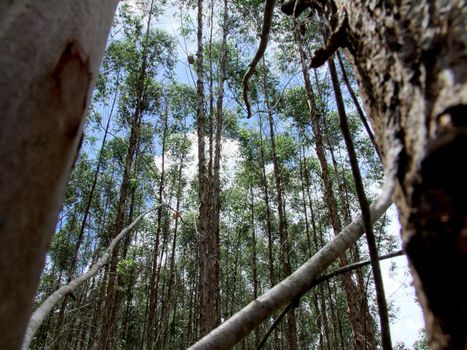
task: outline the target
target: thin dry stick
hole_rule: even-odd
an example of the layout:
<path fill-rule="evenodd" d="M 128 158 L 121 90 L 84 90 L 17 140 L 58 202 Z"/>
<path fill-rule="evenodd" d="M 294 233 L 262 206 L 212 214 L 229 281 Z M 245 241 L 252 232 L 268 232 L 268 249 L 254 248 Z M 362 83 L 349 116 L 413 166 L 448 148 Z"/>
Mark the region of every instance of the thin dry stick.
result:
<path fill-rule="evenodd" d="M 347 119 L 344 102 L 342 96 L 338 79 L 337 71 L 332 57 L 328 60 L 336 101 L 340 122 L 340 126 L 347 150 L 356 189 L 357 195 L 361 210 L 365 228 L 369 253 L 371 260 L 371 264 L 374 280 L 380 321 L 382 344 L 383 350 L 391 350 L 392 346 L 390 334 L 390 327 L 387 304 L 385 296 L 382 275 L 379 263 L 378 249 L 372 225 L 370 211 L 368 201 L 366 196 L 363 182 L 359 167 L 358 161 Z"/>
<path fill-rule="evenodd" d="M 61 287 L 48 297 L 34 312 L 29 321 L 26 331 L 22 347 L 23 350 L 27 350 L 35 334 L 44 320 L 61 298 L 68 294 L 71 294 L 74 290 L 91 277 L 95 276 L 100 269 L 107 263 L 114 248 L 125 235 L 134 228 L 135 225 L 146 215 L 150 212 L 156 210 L 158 207 L 148 210 L 141 214 L 128 226 L 119 233 L 111 242 L 100 259 L 85 273 L 74 279 L 67 284 Z"/>
<path fill-rule="evenodd" d="M 294 307 L 298 306 L 299 300 L 304 294 L 321 283 L 322 283 L 334 277 L 354 270 L 368 265 L 371 263 L 371 260 L 366 260 L 351 264 L 336 270 L 326 275 L 320 277 L 316 279 L 302 295 L 288 305 L 276 319 L 271 326 L 258 345 L 256 349 L 257 350 L 261 349 L 264 345 L 268 339 L 270 335 L 274 330 L 286 314 Z M 394 252 L 381 256 L 379 260 L 383 260 L 403 255 L 405 253 L 401 250 Z"/>
<path fill-rule="evenodd" d="M 373 133 L 370 127 L 360 104 L 354 91 L 352 87 L 349 79 L 345 70 L 345 66 L 344 65 L 339 51 L 337 51 L 337 56 L 342 73 L 343 78 L 348 91 L 354 104 L 360 119 L 372 143 L 379 158 L 381 159 L 381 154 L 379 153 Z"/>
<path fill-rule="evenodd" d="M 248 85 L 250 77 L 254 74 L 257 65 L 261 58 L 263 57 L 268 44 L 270 30 L 271 30 L 272 19 L 276 0 L 267 0 L 265 5 L 263 19 L 263 24 L 262 28 L 260 44 L 256 53 L 250 64 L 248 69 L 243 78 L 243 95 L 249 119 L 252 116 L 251 107 L 248 96 L 249 85 Z"/>

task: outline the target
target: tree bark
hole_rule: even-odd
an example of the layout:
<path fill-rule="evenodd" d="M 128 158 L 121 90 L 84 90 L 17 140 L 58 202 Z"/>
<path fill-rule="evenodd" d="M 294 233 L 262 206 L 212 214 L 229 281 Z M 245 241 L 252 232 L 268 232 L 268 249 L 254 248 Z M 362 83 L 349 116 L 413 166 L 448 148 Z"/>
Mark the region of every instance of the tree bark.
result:
<path fill-rule="evenodd" d="M 2 115 L 0 122 L 0 296 L 2 303 L 0 310 L 0 348 L 18 349 L 31 311 L 32 302 L 64 193 L 64 189 L 82 134 L 82 124 L 116 6 L 117 0 L 108 0 L 101 2 L 86 0 L 80 2 L 49 0 L 30 2 L 12 0 L 0 4 L 0 104 Z"/>
<path fill-rule="evenodd" d="M 318 50 L 317 54 L 326 60 L 338 46 L 347 48 L 349 58 L 356 70 L 363 99 L 387 173 L 396 184 L 394 199 L 398 207 L 404 245 L 410 264 L 416 290 L 423 309 L 429 338 L 433 349 L 463 349 L 467 343 L 467 285 L 463 278 L 467 264 L 467 215 L 465 171 L 462 162 L 467 143 L 465 115 L 467 110 L 467 66 L 465 24 L 467 20 L 467 9 L 463 0 L 406 2 L 394 1 L 380 2 L 358 0 L 349 5 L 343 0 L 304 1 L 324 15 L 336 41 L 323 50 Z"/>
<path fill-rule="evenodd" d="M 199 216 L 198 220 L 199 232 L 199 248 L 200 270 L 199 289 L 200 305 L 199 309 L 200 313 L 200 333 L 204 335 L 217 325 L 220 320 L 219 313 L 219 303 L 217 291 L 219 286 L 215 286 L 215 281 L 218 280 L 218 266 L 218 257 L 213 249 L 211 233 L 209 222 L 210 221 L 211 201 L 209 197 L 209 175 L 206 164 L 205 145 L 205 115 L 204 102 L 205 98 L 204 93 L 203 25 L 203 0 L 198 0 L 198 13 L 197 18 L 198 22 L 197 35 L 198 50 L 197 55 L 197 125 L 198 147 L 198 170 L 199 192 Z"/>

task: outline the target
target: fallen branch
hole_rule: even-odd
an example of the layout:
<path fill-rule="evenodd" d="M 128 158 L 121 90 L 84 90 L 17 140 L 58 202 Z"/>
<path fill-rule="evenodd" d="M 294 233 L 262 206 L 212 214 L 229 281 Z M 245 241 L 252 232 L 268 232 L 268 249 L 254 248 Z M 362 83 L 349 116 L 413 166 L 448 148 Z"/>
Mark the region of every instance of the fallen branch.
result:
<path fill-rule="evenodd" d="M 157 209 L 156 207 L 141 214 L 128 226 L 119 233 L 111 242 L 100 259 L 85 273 L 74 279 L 67 284 L 61 287 L 48 297 L 35 311 L 32 315 L 28 323 L 22 347 L 23 350 L 27 350 L 35 334 L 44 320 L 49 314 L 61 298 L 68 294 L 70 294 L 79 286 L 91 277 L 95 276 L 100 269 L 106 264 L 109 259 L 114 248 L 125 235 L 148 213 Z"/>
<path fill-rule="evenodd" d="M 250 78 L 254 73 L 257 65 L 260 60 L 263 56 L 267 47 L 269 38 L 269 33 L 271 28 L 273 13 L 276 0 L 267 0 L 265 4 L 263 19 L 263 23 L 260 43 L 257 51 L 252 61 L 249 65 L 249 67 L 243 78 L 243 95 L 247 111 L 248 117 L 249 119 L 252 116 L 251 107 L 248 96 L 249 87 L 248 83 Z"/>
<path fill-rule="evenodd" d="M 222 324 L 189 348 L 190 350 L 230 349 L 260 324 L 277 309 L 288 304 L 304 293 L 315 279 L 334 261 L 356 242 L 364 231 L 362 218 L 358 217 L 338 234 L 332 241 L 328 243 L 296 271 L 284 280 L 253 301 Z M 386 189 L 372 205 L 370 210 L 372 221 L 376 221 L 391 205 L 391 190 Z"/>
<path fill-rule="evenodd" d="M 287 313 L 293 308 L 298 306 L 301 297 L 307 292 L 316 286 L 334 277 L 354 270 L 365 266 L 370 264 L 372 260 L 366 260 L 347 265 L 328 274 L 320 277 L 313 281 L 309 287 L 302 295 L 298 297 L 289 304 L 281 313 L 276 319 L 268 330 L 263 337 L 255 350 L 260 350 L 266 342 L 270 335 L 280 322 Z M 403 255 L 405 253 L 401 250 L 394 252 L 384 255 L 379 258 L 380 261 L 383 260 Z"/>

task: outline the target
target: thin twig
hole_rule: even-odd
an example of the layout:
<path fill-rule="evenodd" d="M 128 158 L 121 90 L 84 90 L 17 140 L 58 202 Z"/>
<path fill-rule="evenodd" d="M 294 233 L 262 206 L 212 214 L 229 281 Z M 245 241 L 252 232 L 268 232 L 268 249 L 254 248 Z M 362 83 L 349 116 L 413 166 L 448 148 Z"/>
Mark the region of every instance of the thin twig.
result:
<path fill-rule="evenodd" d="M 87 280 L 97 274 L 97 273 L 102 267 L 106 265 L 114 249 L 122 238 L 133 229 L 133 228 L 144 216 L 158 208 L 160 206 L 148 210 L 141 214 L 128 226 L 119 233 L 111 242 L 100 259 L 85 273 L 79 276 L 57 290 L 48 297 L 36 310 L 30 318 L 23 343 L 22 349 L 24 350 L 28 349 L 29 345 L 37 331 L 46 317 L 61 298 L 70 293 Z"/>
<path fill-rule="evenodd" d="M 371 259 L 362 261 L 350 264 L 318 278 L 310 284 L 309 288 L 299 297 L 288 304 L 288 305 L 274 321 L 273 323 L 261 340 L 256 349 L 257 350 L 261 349 L 268 339 L 268 338 L 286 314 L 293 308 L 298 306 L 301 297 L 307 292 L 318 285 L 332 278 L 345 273 L 350 272 L 356 269 L 369 265 L 371 263 Z M 405 253 L 401 250 L 394 252 L 384 255 L 379 258 L 380 261 L 391 258 L 400 256 Z"/>

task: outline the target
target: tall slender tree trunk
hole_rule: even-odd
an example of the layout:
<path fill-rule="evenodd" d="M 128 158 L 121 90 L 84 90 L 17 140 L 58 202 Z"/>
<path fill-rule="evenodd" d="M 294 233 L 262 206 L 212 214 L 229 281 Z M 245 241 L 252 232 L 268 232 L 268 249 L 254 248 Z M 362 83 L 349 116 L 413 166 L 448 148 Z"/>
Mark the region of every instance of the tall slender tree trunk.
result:
<path fill-rule="evenodd" d="M 255 211 L 254 200 L 253 189 L 254 188 L 250 187 L 250 206 L 251 216 L 252 246 L 252 264 L 253 286 L 253 299 L 256 299 L 258 296 L 258 284 L 257 261 L 257 241 L 256 232 Z M 255 346 L 256 348 L 260 341 L 259 332 L 260 330 L 259 327 L 255 330 Z"/>
<path fill-rule="evenodd" d="M 113 236 L 114 237 L 120 233 L 124 226 L 125 207 L 130 188 L 130 175 L 132 166 L 138 146 L 139 132 L 141 122 L 144 110 L 144 104 L 146 97 L 146 74 L 148 47 L 147 39 L 148 40 L 152 17 L 152 11 L 155 0 L 151 0 L 147 23 L 145 36 L 143 40 L 143 51 L 141 59 L 141 66 L 140 75 L 137 83 L 135 111 L 132 120 L 128 150 L 125 161 L 124 172 L 121 185 Z M 108 280 L 107 285 L 103 319 L 99 343 L 99 349 L 103 350 L 112 349 L 113 345 L 116 321 L 116 317 L 119 306 L 116 302 L 117 275 L 116 270 L 118 261 L 119 251 L 118 245 L 113 251 L 109 266 Z"/>
<path fill-rule="evenodd" d="M 197 40 L 198 44 L 197 61 L 197 125 L 198 147 L 199 207 L 199 217 L 198 221 L 199 241 L 200 275 L 199 281 L 200 313 L 200 333 L 203 335 L 207 333 L 220 322 L 219 313 L 219 299 L 218 288 L 215 284 L 218 279 L 218 258 L 213 242 L 217 240 L 212 238 L 212 232 L 209 225 L 210 217 L 209 176 L 206 165 L 205 144 L 205 126 L 204 93 L 204 71 L 203 48 L 203 0 L 198 0 L 198 19 Z"/>
<path fill-rule="evenodd" d="M 99 342 L 100 349 L 104 350 L 112 348 L 113 338 L 113 334 L 115 323 L 115 314 L 116 308 L 115 299 L 117 279 L 116 271 L 119 254 L 119 250 L 117 246 L 113 251 L 109 265 L 109 270 L 107 274 L 108 279 L 106 287 L 106 296 L 104 306 L 103 322 Z M 130 179 L 131 168 L 136 150 L 139 131 L 141 112 L 137 106 L 133 120 L 130 136 L 128 150 L 125 162 L 124 172 L 121 185 L 113 236 L 114 237 L 123 230 L 125 210 L 125 206 L 130 187 L 129 181 Z"/>
<path fill-rule="evenodd" d="M 184 155 L 181 156 L 178 172 L 178 180 L 176 195 L 175 221 L 174 226 L 170 259 L 170 264 L 168 284 L 168 288 L 166 298 L 168 306 L 169 305 L 173 304 L 175 309 L 176 303 L 176 297 L 174 298 L 172 294 L 174 288 L 176 268 L 175 265 L 175 258 L 177 243 L 177 238 L 180 216 L 181 218 L 180 210 L 180 206 L 182 194 L 183 181 Z M 166 324 L 163 334 L 162 343 L 165 347 L 169 338 L 168 336 L 169 328 L 168 324 Z M 164 313 L 165 317 L 165 323 L 167 323 L 170 316 Z M 172 314 L 175 316 L 175 313 Z"/>
<path fill-rule="evenodd" d="M 267 85 L 266 74 L 263 79 L 266 105 L 268 112 L 268 116 L 270 136 L 271 148 L 272 153 L 274 174 L 277 197 L 277 205 L 279 217 L 279 232 L 280 244 L 281 260 L 283 269 L 283 273 L 282 277 L 285 278 L 291 274 L 291 268 L 289 256 L 289 247 L 286 218 L 284 204 L 285 206 L 285 199 L 283 198 L 282 189 L 281 168 L 277 156 L 274 127 L 273 116 L 269 100 L 268 83 Z M 297 349 L 297 332 L 295 316 L 295 310 L 291 310 L 287 315 L 287 320 L 289 339 L 289 349 L 293 350 Z"/>
<path fill-rule="evenodd" d="M 263 129 L 261 113 L 259 115 L 259 134 L 260 142 L 259 146 L 261 167 L 261 176 L 263 187 L 264 201 L 266 212 L 266 225 L 268 241 L 268 258 L 269 276 L 269 280 L 271 288 L 275 285 L 274 270 L 273 247 L 273 232 L 272 217 L 270 205 L 269 192 L 266 170 L 265 157 L 263 143 Z"/>
<path fill-rule="evenodd" d="M 300 33 L 295 27 L 295 36 L 299 57 L 302 67 L 302 72 L 307 93 L 307 99 L 310 110 L 310 114 L 313 131 L 315 138 L 315 143 L 316 151 L 321 168 L 321 172 L 324 189 L 324 196 L 330 215 L 331 223 L 333 230 L 336 235 L 342 230 L 342 224 L 338 213 L 337 202 L 332 185 L 324 148 L 324 143 L 319 120 L 320 117 L 316 107 L 314 94 L 308 72 L 308 67 L 305 61 L 305 55 L 302 46 Z M 368 310 L 359 301 L 360 297 L 354 292 L 358 289 L 352 279 L 350 274 L 344 274 L 342 277 L 343 285 L 350 311 L 350 317 L 353 333 L 354 349 L 374 349 L 376 345 L 375 335 L 373 330 L 374 326 Z M 339 257 L 339 262 L 341 266 L 347 265 L 347 260 L 344 254 Z"/>
<path fill-rule="evenodd" d="M 165 164 L 166 142 L 168 123 L 168 103 L 166 100 L 166 109 L 164 114 L 162 142 L 161 161 L 161 170 L 158 193 L 158 206 L 156 224 L 155 242 L 154 243 L 151 273 L 149 284 L 148 307 L 148 314 L 146 326 L 146 347 L 148 350 L 152 350 L 154 346 L 155 332 L 155 325 L 156 311 L 158 299 L 158 269 L 162 262 L 158 260 L 159 254 L 160 237 L 162 229 L 162 221 L 163 209 L 162 205 L 163 201 L 163 196 L 165 185 Z"/>
<path fill-rule="evenodd" d="M 314 214 L 309 187 L 308 171 L 306 163 L 307 159 L 303 148 L 300 145 L 300 176 L 302 192 L 302 199 L 304 211 L 305 225 L 307 239 L 307 243 L 309 247 L 309 257 L 311 257 L 314 252 L 318 250 L 320 245 L 318 245 L 315 219 Z M 330 337 L 329 324 L 324 295 L 322 285 L 319 285 L 315 294 L 314 303 L 315 309 L 318 314 L 320 337 L 320 348 L 323 349 L 325 348 L 329 350 L 330 344 Z M 309 205 L 311 217 L 310 219 L 312 232 L 310 235 L 310 225 L 307 208 Z M 312 238 L 313 236 L 314 250 L 313 249 Z M 325 343 L 322 335 L 324 332 Z M 307 205 L 307 196 L 309 204 Z"/>
<path fill-rule="evenodd" d="M 336 102 L 340 119 L 340 125 L 344 138 L 350 161 L 353 175 L 357 191 L 357 195 L 361 209 L 365 227 L 367 241 L 371 264 L 375 285 L 378 307 L 381 329 L 382 345 L 384 350 L 392 350 L 388 312 L 379 260 L 379 256 L 376 241 L 371 222 L 369 206 L 365 193 L 363 182 L 360 172 L 356 153 L 348 124 L 344 103 L 341 92 L 336 68 L 332 56 L 328 61 L 334 93 L 336 98 Z"/>

